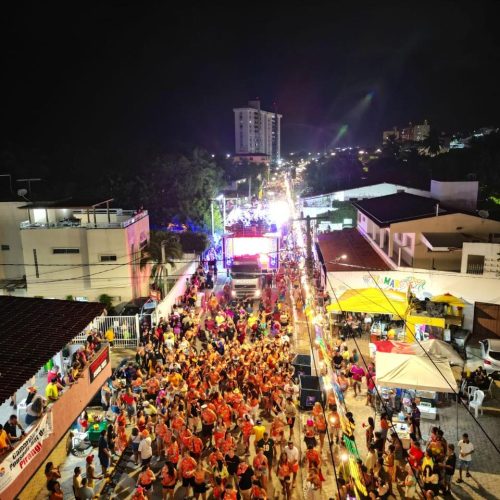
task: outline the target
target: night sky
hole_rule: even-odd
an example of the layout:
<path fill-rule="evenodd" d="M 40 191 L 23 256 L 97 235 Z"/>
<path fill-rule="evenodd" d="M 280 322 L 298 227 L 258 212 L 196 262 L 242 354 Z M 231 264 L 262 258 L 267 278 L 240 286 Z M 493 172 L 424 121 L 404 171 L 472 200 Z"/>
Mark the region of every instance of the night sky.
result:
<path fill-rule="evenodd" d="M 178 2 L 122 2 L 78 3 L 42 2 L 10 6 L 1 19 L 2 55 L 2 140 L 49 150 L 66 144 L 74 147 L 150 143 L 172 150 L 183 145 L 200 145 L 215 153 L 233 151 L 233 108 L 258 95 L 267 109 L 275 102 L 283 117 L 283 150 L 318 149 L 334 144 L 341 125 L 348 125 L 347 133 L 338 143 L 368 145 L 380 142 L 382 130 L 426 118 L 440 130 L 452 132 L 491 124 L 499 125 L 500 101 L 498 2 L 463 2 L 436 0 L 429 2 L 318 2 L 282 3 L 280 7 L 262 3 L 200 2 L 200 6 L 180 7 Z"/>

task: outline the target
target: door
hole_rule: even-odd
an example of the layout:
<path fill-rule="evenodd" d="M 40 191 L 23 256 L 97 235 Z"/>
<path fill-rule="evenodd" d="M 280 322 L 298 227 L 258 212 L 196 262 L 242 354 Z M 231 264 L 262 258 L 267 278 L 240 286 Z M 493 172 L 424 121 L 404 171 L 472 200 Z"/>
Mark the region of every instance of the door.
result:
<path fill-rule="evenodd" d="M 483 338 L 491 338 L 500 337 L 500 305 L 480 302 L 476 302 L 474 309 L 474 321 L 473 332 L 476 337 Z"/>

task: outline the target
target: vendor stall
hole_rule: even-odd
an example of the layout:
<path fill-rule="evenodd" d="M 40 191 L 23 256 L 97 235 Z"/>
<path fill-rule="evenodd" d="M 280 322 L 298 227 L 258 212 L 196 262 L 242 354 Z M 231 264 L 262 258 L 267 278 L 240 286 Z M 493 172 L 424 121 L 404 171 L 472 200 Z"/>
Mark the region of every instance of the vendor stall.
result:
<path fill-rule="evenodd" d="M 436 393 L 458 393 L 456 381 L 448 361 L 444 361 L 436 358 L 431 361 L 427 356 L 376 352 L 377 384 L 383 388 L 396 388 L 416 391 L 413 395 L 425 400 L 418 405 L 422 418 L 437 419 L 437 409 L 435 405 Z"/>

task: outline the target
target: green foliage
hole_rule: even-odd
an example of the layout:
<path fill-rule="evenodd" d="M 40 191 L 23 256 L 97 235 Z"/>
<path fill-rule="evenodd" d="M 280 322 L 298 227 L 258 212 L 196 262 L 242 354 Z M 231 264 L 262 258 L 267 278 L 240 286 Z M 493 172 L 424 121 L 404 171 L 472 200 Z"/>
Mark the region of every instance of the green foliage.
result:
<path fill-rule="evenodd" d="M 65 300 L 71 301 L 75 300 L 74 299 L 73 295 L 67 295 L 65 298 Z"/>
<path fill-rule="evenodd" d="M 103 304 L 108 312 L 112 309 L 112 298 L 110 295 L 106 294 L 101 294 L 98 298 L 99 303 Z"/>
<path fill-rule="evenodd" d="M 363 175 L 363 166 L 357 158 L 347 154 L 345 155 L 338 154 L 334 157 L 318 162 L 312 162 L 307 168 L 305 176 L 305 180 L 310 193 L 322 193 L 331 192 L 344 187 L 351 182 L 355 182 Z"/>
<path fill-rule="evenodd" d="M 180 244 L 184 253 L 193 253 L 200 254 L 208 248 L 209 243 L 209 239 L 205 233 L 197 232 L 187 231 L 179 234 Z"/>

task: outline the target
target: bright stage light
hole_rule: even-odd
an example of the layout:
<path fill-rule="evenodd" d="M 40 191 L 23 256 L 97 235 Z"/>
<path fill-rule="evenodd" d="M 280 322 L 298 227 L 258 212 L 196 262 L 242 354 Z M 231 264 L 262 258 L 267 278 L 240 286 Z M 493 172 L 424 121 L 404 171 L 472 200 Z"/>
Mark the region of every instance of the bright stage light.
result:
<path fill-rule="evenodd" d="M 270 217 L 277 225 L 281 226 L 285 224 L 289 220 L 290 216 L 290 207 L 288 203 L 284 200 L 277 200 L 270 203 L 269 207 Z"/>

